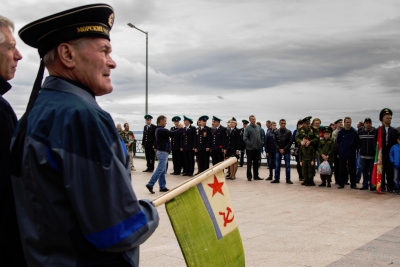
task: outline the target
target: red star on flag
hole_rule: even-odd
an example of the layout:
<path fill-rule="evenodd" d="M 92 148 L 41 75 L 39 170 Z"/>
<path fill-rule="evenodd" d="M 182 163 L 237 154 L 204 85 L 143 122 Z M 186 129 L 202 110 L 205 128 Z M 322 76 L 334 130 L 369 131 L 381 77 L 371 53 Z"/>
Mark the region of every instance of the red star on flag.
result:
<path fill-rule="evenodd" d="M 222 185 L 223 187 L 224 182 L 219 182 L 215 175 L 214 176 L 214 183 L 210 184 L 208 184 L 213 190 L 212 196 L 213 196 L 217 193 L 219 192 L 220 193 L 223 195 L 224 195 L 222 189 Z"/>

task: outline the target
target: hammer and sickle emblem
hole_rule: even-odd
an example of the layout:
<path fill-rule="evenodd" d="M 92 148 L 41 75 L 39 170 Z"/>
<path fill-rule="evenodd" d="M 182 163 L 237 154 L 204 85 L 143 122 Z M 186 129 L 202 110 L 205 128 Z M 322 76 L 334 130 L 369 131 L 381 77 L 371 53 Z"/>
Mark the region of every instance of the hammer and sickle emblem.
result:
<path fill-rule="evenodd" d="M 230 214 L 231 216 L 232 211 L 230 207 L 225 208 L 227 209 L 227 213 L 223 212 L 218 212 L 220 213 L 218 214 L 223 216 L 224 224 L 224 226 L 225 228 L 227 224 L 232 222 L 234 220 L 234 216 L 232 213 L 232 217 L 229 219 Z"/>

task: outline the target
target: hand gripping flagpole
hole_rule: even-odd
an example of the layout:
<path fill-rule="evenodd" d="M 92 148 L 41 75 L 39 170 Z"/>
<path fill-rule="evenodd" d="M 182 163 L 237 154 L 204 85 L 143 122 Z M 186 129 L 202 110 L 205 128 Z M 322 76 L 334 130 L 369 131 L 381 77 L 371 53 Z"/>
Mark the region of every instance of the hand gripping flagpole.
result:
<path fill-rule="evenodd" d="M 171 200 L 182 193 L 195 186 L 200 183 L 211 175 L 215 175 L 218 171 L 222 170 L 231 165 L 237 162 L 237 157 L 232 157 L 227 160 L 219 163 L 210 168 L 194 177 L 190 179 L 185 181 L 164 194 L 153 200 L 153 204 L 157 207 Z"/>

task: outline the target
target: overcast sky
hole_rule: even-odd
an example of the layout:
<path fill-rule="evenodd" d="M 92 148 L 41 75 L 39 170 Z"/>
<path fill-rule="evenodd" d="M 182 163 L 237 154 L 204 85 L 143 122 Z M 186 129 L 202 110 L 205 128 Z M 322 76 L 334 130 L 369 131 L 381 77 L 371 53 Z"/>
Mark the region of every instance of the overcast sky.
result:
<path fill-rule="evenodd" d="M 392 126 L 400 126 L 399 88 L 400 82 L 400 2 L 396 0 L 377 1 L 373 0 L 287 0 L 283 1 L 269 0 L 251 1 L 223 0 L 203 1 L 183 0 L 166 1 L 156 0 L 120 0 L 103 2 L 112 5 L 115 11 L 115 23 L 111 32 L 112 56 L 118 65 L 111 75 L 114 93 L 96 98 L 101 107 L 110 113 L 116 123 L 128 122 L 133 130 L 141 130 L 144 124 L 145 102 L 145 67 L 146 35 L 127 26 L 128 21 L 149 34 L 149 113 L 155 118 L 159 115 L 166 115 L 169 120 L 176 115 L 186 115 L 196 120 L 200 115 L 217 116 L 225 122 L 233 116 L 238 120 L 247 119 L 252 113 L 264 125 L 266 120 L 287 119 L 289 128 L 293 129 L 297 120 L 308 115 L 321 118 L 323 126 L 345 116 L 353 117 L 353 125 L 367 117 L 371 117 L 374 125 L 378 125 L 379 112 L 383 107 L 391 108 L 394 113 Z M 38 69 L 39 57 L 36 50 L 24 44 L 17 35 L 18 30 L 28 23 L 60 11 L 96 1 L 45 1 L 29 0 L 3 1 L 0 14 L 6 16 L 15 22 L 17 45 L 24 58 L 19 63 L 15 78 L 10 81 L 14 88 L 4 96 L 12 104 L 18 117 L 22 116 Z"/>

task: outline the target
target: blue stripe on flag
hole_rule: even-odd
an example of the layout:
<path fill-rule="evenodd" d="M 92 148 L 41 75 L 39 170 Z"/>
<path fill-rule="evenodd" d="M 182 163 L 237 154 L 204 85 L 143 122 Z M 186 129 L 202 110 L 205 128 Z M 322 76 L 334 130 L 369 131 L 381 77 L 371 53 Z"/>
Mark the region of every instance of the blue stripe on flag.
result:
<path fill-rule="evenodd" d="M 102 231 L 90 234 L 84 235 L 87 240 L 89 241 L 99 249 L 105 249 L 118 243 L 132 234 L 147 224 L 147 220 L 146 216 L 142 210 L 140 212 L 127 219 L 126 219 L 115 225 L 109 228 Z"/>
<path fill-rule="evenodd" d="M 214 227 L 217 237 L 218 240 L 222 238 L 223 237 L 220 229 L 215 217 L 210 203 L 205 192 L 203 187 L 201 183 L 200 182 L 197 186 L 201 196 L 204 204 L 205 204 L 206 208 L 213 223 Z"/>

